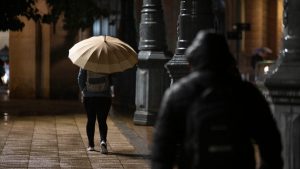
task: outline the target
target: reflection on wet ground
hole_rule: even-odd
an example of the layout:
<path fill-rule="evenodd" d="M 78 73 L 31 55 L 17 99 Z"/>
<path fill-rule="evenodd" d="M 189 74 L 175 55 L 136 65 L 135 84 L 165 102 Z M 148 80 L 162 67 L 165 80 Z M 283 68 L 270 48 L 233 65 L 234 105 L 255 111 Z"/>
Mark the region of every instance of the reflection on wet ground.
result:
<path fill-rule="evenodd" d="M 152 137 L 152 126 L 137 126 L 133 124 L 131 117 L 114 115 L 109 117 L 108 122 L 109 129 L 108 134 L 108 155 L 100 154 L 99 135 L 98 129 L 95 133 L 95 147 L 96 151 L 90 152 L 86 151 L 87 143 L 87 138 L 85 130 L 86 116 L 79 101 L 59 101 L 37 100 L 0 100 L 0 168 L 30 168 L 34 169 L 41 168 L 55 169 L 66 168 L 71 168 L 90 169 L 95 168 L 142 169 L 146 169 L 150 168 L 149 163 L 150 156 L 149 149 Z"/>

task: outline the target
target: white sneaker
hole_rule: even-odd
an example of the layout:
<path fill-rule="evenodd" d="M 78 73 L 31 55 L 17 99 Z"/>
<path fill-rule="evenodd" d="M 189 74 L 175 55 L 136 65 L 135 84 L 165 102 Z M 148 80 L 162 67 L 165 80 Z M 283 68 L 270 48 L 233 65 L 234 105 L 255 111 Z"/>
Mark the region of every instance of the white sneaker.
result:
<path fill-rule="evenodd" d="M 89 151 L 95 151 L 94 147 L 90 147 L 90 146 L 86 149 Z"/>
<path fill-rule="evenodd" d="M 101 149 L 101 153 L 103 154 L 107 154 L 108 153 L 107 146 L 106 142 L 105 141 L 101 141 L 100 145 Z"/>

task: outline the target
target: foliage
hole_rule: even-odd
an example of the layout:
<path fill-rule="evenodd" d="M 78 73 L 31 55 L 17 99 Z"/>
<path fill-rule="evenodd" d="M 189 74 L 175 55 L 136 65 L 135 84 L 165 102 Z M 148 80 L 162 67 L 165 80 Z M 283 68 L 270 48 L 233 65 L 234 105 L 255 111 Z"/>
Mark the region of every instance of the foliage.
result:
<path fill-rule="evenodd" d="M 110 8 L 105 8 L 105 4 L 104 6 L 102 0 L 46 0 L 50 10 L 49 14 L 40 15 L 38 10 L 35 5 L 36 0 L 0 0 L 0 31 L 4 31 L 8 30 L 15 31 L 20 31 L 24 27 L 24 23 L 19 19 L 19 16 L 24 16 L 28 19 L 39 20 L 45 23 L 56 23 L 59 17 L 62 13 L 64 16 L 64 25 L 66 29 L 84 29 L 92 25 L 93 21 L 100 16 L 107 15 L 109 11 L 107 10 Z"/>
<path fill-rule="evenodd" d="M 0 3 L 0 31 L 12 30 L 13 31 L 20 31 L 24 27 L 24 23 L 17 17 L 19 16 L 24 16 L 28 19 L 31 19 L 38 20 L 42 17 L 38 14 L 38 10 L 35 6 L 35 0 L 1 0 Z"/>
<path fill-rule="evenodd" d="M 45 15 L 43 18 L 43 21 L 49 23 L 56 23 L 59 17 L 63 12 L 64 15 L 64 28 L 67 29 L 84 29 L 92 25 L 95 19 L 108 14 L 108 8 L 103 8 L 102 5 L 101 0 L 47 0 L 48 5 L 51 7 L 51 11 L 49 15 Z"/>

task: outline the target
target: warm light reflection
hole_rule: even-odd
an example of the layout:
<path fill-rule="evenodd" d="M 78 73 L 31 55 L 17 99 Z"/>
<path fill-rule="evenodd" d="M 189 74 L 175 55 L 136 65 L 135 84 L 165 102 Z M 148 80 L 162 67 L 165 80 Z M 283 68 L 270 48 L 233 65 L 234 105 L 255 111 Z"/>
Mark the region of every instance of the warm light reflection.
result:
<path fill-rule="evenodd" d="M 9 124 L 7 123 L 9 120 L 9 118 L 8 113 L 3 113 L 4 117 L 4 125 L 5 125 Z"/>

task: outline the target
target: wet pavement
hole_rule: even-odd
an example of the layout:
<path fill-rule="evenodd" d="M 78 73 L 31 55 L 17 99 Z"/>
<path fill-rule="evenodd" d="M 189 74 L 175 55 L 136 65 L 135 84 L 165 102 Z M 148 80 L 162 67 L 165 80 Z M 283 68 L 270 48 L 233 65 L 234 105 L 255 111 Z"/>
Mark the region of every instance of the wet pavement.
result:
<path fill-rule="evenodd" d="M 85 130 L 86 116 L 81 104 L 77 101 L 61 101 L 39 100 L 9 100 L 5 99 L 0 101 L 0 169 L 12 168 L 25 169 L 65 169 L 69 168 L 88 169 L 150 169 L 149 161 L 150 157 L 149 152 L 152 136 L 152 126 L 138 126 L 133 124 L 131 117 L 127 116 L 114 115 L 113 109 L 108 119 L 108 149 L 109 153 L 106 155 L 100 153 L 99 136 L 98 128 L 96 129 L 95 136 L 95 147 L 96 151 L 91 152 L 86 150 L 87 144 L 87 138 Z"/>

